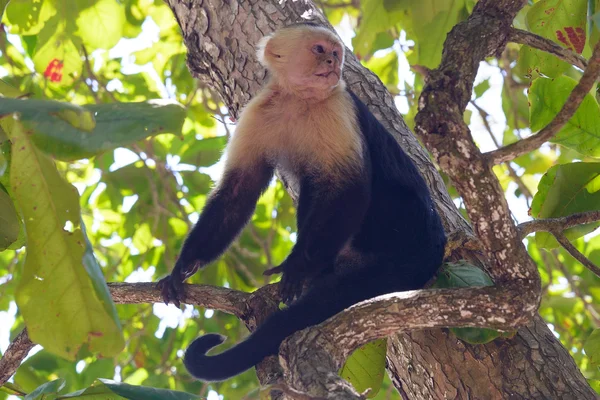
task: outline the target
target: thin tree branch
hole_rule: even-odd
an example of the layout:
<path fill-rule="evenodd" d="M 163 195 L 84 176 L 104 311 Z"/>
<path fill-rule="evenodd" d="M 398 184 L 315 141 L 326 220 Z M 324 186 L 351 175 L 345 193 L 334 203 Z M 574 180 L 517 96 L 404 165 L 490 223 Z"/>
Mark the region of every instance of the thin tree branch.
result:
<path fill-rule="evenodd" d="M 565 249 L 570 254 L 585 267 L 587 268 L 597 276 L 600 277 L 600 268 L 597 266 L 577 249 L 566 237 L 562 232 L 551 232 L 557 240 Z"/>
<path fill-rule="evenodd" d="M 554 55 L 563 60 L 583 70 L 586 69 L 588 63 L 586 59 L 572 51 L 561 46 L 553 41 L 530 32 L 514 28 L 510 28 L 508 41 L 521 44 L 527 45 Z"/>
<path fill-rule="evenodd" d="M 205 307 L 228 313 L 240 317 L 246 313 L 247 309 L 247 302 L 251 294 L 226 288 L 206 285 L 199 285 L 185 284 L 185 295 L 182 302 L 189 304 Z M 123 283 L 109 282 L 108 286 L 113 299 L 116 304 L 162 303 L 163 301 L 160 290 L 156 288 L 156 283 Z M 262 290 L 272 290 L 266 287 Z"/>
<path fill-rule="evenodd" d="M 25 328 L 10 344 L 0 360 L 0 386 L 4 385 L 15 372 L 29 352 L 35 345 L 29 338 Z"/>
<path fill-rule="evenodd" d="M 561 109 L 551 122 L 536 134 L 527 138 L 516 142 L 494 151 L 483 154 L 489 163 L 493 165 L 509 161 L 520 156 L 536 149 L 553 137 L 569 120 L 574 114 L 580 105 L 586 95 L 591 89 L 600 75 L 600 42 L 598 42 L 595 47 L 589 63 L 577 85 L 570 94 L 567 100 Z"/>
<path fill-rule="evenodd" d="M 579 225 L 593 222 L 600 221 L 600 210 L 598 211 L 592 211 L 574 214 L 565 217 L 541 219 L 529 221 L 519 224 L 518 228 L 521 239 L 534 232 L 543 231 L 552 233 L 556 232 L 559 233 L 569 228 Z"/>

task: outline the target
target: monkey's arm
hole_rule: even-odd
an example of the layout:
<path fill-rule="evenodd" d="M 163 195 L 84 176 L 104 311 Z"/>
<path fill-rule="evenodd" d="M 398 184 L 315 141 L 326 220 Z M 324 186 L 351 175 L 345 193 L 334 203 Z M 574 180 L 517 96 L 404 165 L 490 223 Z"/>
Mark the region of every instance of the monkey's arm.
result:
<path fill-rule="evenodd" d="M 339 252 L 343 247 L 359 229 L 362 222 L 370 200 L 370 183 L 365 173 L 361 173 L 342 183 L 337 188 L 326 185 L 309 182 L 302 185 L 298 210 L 298 239 L 291 253 L 281 265 L 266 272 L 268 274 L 283 272 L 283 276 L 280 285 L 280 291 L 283 301 L 288 303 L 301 294 L 304 282 L 315 277 L 324 272 L 330 272 L 333 268 L 334 262 Z"/>
<path fill-rule="evenodd" d="M 226 170 L 219 185 L 211 194 L 196 224 L 186 239 L 176 264 L 170 275 L 159 281 L 158 286 L 161 290 L 163 298 L 167 304 L 171 301 L 178 306 L 183 293 L 183 281 L 192 275 L 201 267 L 211 262 L 224 252 L 248 221 L 253 213 L 258 198 L 268 185 L 273 175 L 273 168 L 263 161 L 250 166 L 239 167 Z"/>

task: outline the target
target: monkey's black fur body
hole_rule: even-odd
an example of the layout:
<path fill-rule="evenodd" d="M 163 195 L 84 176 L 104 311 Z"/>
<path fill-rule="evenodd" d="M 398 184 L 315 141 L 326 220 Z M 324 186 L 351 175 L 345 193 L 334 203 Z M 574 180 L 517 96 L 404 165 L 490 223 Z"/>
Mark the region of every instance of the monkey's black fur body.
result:
<path fill-rule="evenodd" d="M 308 176 L 300 180 L 300 195 L 297 212 L 299 240 L 285 263 L 284 272 L 313 278 L 309 289 L 287 309 L 275 313 L 244 341 L 222 353 L 207 357 L 206 352 L 224 340 L 222 335 L 209 334 L 196 339 L 186 351 L 184 362 L 191 375 L 205 381 L 218 381 L 227 379 L 251 368 L 267 356 L 277 354 L 281 341 L 296 331 L 318 324 L 355 303 L 387 293 L 421 288 L 435 273 L 442 261 L 446 239 L 440 219 L 436 211 L 427 186 L 414 165 L 390 134 L 355 95 L 350 92 L 357 114 L 365 150 L 363 168 L 355 172 L 350 182 L 332 196 L 330 188 Z M 203 265 L 219 256 L 250 218 L 259 195 L 266 187 L 273 174 L 273 166 L 263 165 L 251 174 L 232 171 L 224 177 L 225 181 L 206 206 L 185 245 L 178 264 L 183 276 L 189 276 L 187 264 L 194 260 L 202 260 Z M 339 251 L 349 240 L 357 256 L 346 257 Z"/>

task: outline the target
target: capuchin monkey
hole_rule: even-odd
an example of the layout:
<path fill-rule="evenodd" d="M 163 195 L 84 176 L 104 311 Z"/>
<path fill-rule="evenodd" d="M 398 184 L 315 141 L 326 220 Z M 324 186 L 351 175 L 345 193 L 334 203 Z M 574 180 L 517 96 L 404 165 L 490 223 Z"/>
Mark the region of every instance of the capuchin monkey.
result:
<path fill-rule="evenodd" d="M 185 352 L 184 364 L 192 375 L 203 381 L 223 381 L 254 366 L 267 356 L 277 354 L 281 342 L 292 333 L 320 323 L 354 304 L 383 294 L 421 288 L 433 277 L 442 261 L 446 239 L 441 222 L 425 182 L 411 161 L 391 135 L 347 87 L 341 77 L 344 60 L 344 46 L 336 35 L 324 27 L 306 23 L 282 29 L 260 41 L 257 55 L 270 74 L 270 79 L 262 90 L 243 110 L 234 134 L 226 149 L 226 161 L 223 176 L 211 194 L 197 222 L 185 242 L 172 273 L 158 283 L 165 303 L 172 302 L 178 306 L 183 297 L 183 281 L 224 252 L 252 216 L 258 198 L 271 181 L 275 170 L 299 196 L 297 204 L 297 242 L 283 264 L 264 272 L 268 275 L 282 273 L 279 291 L 288 308 L 274 313 L 243 342 L 219 354 L 207 356 L 205 352 L 224 341 L 225 337 L 217 334 L 207 334 L 195 340 Z"/>

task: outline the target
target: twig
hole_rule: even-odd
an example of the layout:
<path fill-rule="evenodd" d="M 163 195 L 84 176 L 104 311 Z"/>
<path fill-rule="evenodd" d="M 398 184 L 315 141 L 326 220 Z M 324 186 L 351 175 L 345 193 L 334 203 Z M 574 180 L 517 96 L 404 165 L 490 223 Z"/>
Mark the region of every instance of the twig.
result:
<path fill-rule="evenodd" d="M 565 61 L 583 70 L 587 67 L 588 62 L 581 56 L 568 49 L 564 48 L 558 44 L 551 40 L 540 36 L 533 33 L 518 29 L 512 28 L 510 29 L 508 40 L 512 42 L 526 45 L 546 52 L 552 54 Z"/>
<path fill-rule="evenodd" d="M 557 240 L 565 249 L 570 254 L 585 267 L 587 268 L 597 276 L 600 277 L 600 268 L 597 266 L 577 249 L 566 237 L 563 233 L 551 232 Z"/>
<path fill-rule="evenodd" d="M 579 213 L 564 217 L 533 220 L 517 225 L 521 239 L 534 232 L 543 231 L 553 233 L 561 233 L 565 230 L 574 226 L 593 222 L 600 221 L 600 211 L 591 211 L 587 212 Z"/>
<path fill-rule="evenodd" d="M 15 372 L 29 352 L 35 345 L 29 338 L 25 328 L 10 344 L 0 360 L 0 386 L 4 385 Z"/>
<path fill-rule="evenodd" d="M 535 135 L 516 142 L 494 151 L 483 154 L 489 163 L 494 164 L 498 164 L 509 161 L 540 147 L 544 143 L 550 139 L 568 122 L 580 105 L 587 93 L 589 92 L 600 75 L 600 42 L 598 42 L 595 47 L 589 63 L 577 85 L 570 94 L 567 100 L 561 109 L 551 122 Z"/>
<path fill-rule="evenodd" d="M 108 90 L 106 86 L 95 74 L 91 65 L 89 61 L 89 56 L 85 46 L 82 45 L 82 50 L 84 54 L 84 62 L 89 76 L 97 82 L 99 86 L 103 88 L 104 92 L 110 97 L 113 102 L 118 102 L 118 101 L 112 92 Z M 96 99 L 98 103 L 99 101 L 96 95 L 92 88 L 93 87 L 88 86 L 92 92 L 92 94 Z"/>
<path fill-rule="evenodd" d="M 520 177 L 509 163 L 507 163 L 506 167 L 511 177 L 517 185 L 525 197 L 526 203 L 529 208 L 530 205 L 529 200 L 534 197 L 531 192 Z M 490 125 L 486 118 L 490 115 L 474 101 L 469 101 L 477 110 L 490 137 L 496 148 L 501 148 L 500 144 L 496 138 L 493 133 Z"/>
<path fill-rule="evenodd" d="M 553 257 L 553 261 L 558 267 L 561 271 L 571 287 L 574 294 L 581 300 L 584 305 L 584 307 L 590 315 L 591 319 L 594 323 L 596 327 L 600 326 L 600 316 L 590 301 L 587 301 L 584 294 L 576 283 L 574 277 L 570 273 L 564 264 L 558 258 L 555 251 L 549 252 Z"/>

